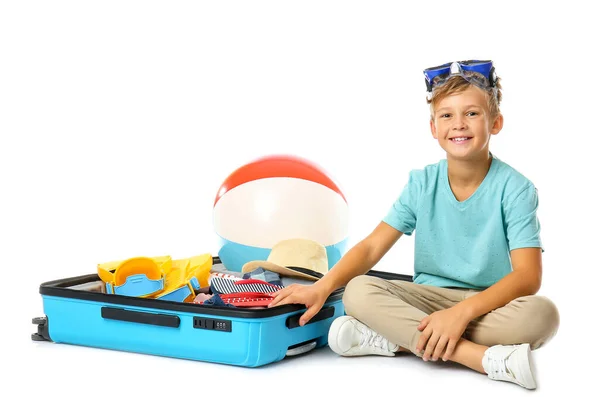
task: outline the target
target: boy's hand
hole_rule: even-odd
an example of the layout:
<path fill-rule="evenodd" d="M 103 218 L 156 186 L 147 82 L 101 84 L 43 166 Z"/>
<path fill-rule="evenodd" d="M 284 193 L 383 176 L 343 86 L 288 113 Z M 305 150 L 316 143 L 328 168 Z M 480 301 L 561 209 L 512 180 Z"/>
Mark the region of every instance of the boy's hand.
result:
<path fill-rule="evenodd" d="M 456 345 L 460 339 L 471 319 L 466 316 L 460 309 L 453 307 L 448 309 L 437 311 L 426 317 L 422 320 L 417 329 L 422 332 L 416 347 L 418 353 L 425 351 L 422 357 L 424 361 L 430 360 L 435 361 L 444 353 L 443 358 L 443 362 L 451 358 Z"/>
<path fill-rule="evenodd" d="M 273 307 L 286 304 L 303 304 L 307 307 L 307 311 L 302 315 L 299 321 L 301 326 L 305 325 L 322 307 L 327 298 L 325 291 L 313 284 L 308 286 L 304 285 L 294 284 L 270 294 L 275 297 L 268 307 Z"/>

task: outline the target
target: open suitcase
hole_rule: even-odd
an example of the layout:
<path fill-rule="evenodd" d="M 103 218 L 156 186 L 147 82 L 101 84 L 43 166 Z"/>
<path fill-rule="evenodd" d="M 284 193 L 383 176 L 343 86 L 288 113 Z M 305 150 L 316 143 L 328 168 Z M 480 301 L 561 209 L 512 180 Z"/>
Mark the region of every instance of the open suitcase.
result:
<path fill-rule="evenodd" d="M 44 317 L 34 317 L 32 321 L 38 327 L 37 332 L 31 335 L 33 340 L 86 346 L 248 367 L 256 367 L 279 361 L 288 356 L 297 355 L 327 345 L 328 331 L 333 321 L 345 313 L 342 301 L 343 288 L 335 291 L 329 296 L 322 309 L 304 326 L 299 326 L 299 319 L 306 309 L 303 305 L 287 305 L 264 309 L 219 307 L 133 297 L 81 290 L 76 286 L 100 280 L 97 274 L 91 274 L 42 283 L 39 289 L 43 302 Z M 389 279 L 412 281 L 412 276 L 370 270 L 367 274 Z"/>

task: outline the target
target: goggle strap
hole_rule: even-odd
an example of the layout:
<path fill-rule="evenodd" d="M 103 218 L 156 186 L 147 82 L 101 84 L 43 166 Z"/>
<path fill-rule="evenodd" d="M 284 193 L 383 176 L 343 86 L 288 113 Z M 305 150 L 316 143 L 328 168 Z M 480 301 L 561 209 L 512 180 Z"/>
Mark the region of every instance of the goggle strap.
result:
<path fill-rule="evenodd" d="M 491 87 L 496 87 L 496 79 L 494 78 L 495 74 L 495 68 L 493 65 L 489 73 L 488 80 L 490 84 Z"/>
<path fill-rule="evenodd" d="M 432 92 L 432 86 L 426 77 L 425 79 L 427 90 L 428 92 Z"/>

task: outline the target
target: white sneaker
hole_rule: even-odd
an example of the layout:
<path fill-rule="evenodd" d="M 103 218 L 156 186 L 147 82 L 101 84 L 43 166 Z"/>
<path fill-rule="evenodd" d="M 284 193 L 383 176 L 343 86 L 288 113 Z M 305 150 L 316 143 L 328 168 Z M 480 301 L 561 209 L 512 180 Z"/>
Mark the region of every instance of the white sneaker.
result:
<path fill-rule="evenodd" d="M 529 343 L 520 345 L 498 345 L 488 348 L 485 352 L 482 362 L 483 367 L 490 379 L 512 382 L 528 389 L 536 389 L 535 371 Z"/>
<path fill-rule="evenodd" d="M 330 328 L 328 336 L 328 343 L 331 349 L 340 356 L 352 356 L 373 355 L 394 356 L 399 346 L 391 342 L 351 316 L 342 316 L 335 319 Z"/>

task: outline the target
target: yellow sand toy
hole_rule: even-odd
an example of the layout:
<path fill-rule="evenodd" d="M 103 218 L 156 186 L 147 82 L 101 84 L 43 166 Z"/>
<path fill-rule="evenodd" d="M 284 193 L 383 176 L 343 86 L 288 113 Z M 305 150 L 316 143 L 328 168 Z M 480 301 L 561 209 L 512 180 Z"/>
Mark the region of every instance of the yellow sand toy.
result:
<path fill-rule="evenodd" d="M 174 260 L 169 256 L 149 257 L 136 257 L 121 261 L 115 261 L 104 263 L 98 265 L 98 275 L 106 284 L 106 290 L 108 294 L 113 294 L 182 302 L 192 302 L 196 295 L 195 290 L 208 286 L 208 277 L 214 260 L 209 253 L 184 259 Z"/>

